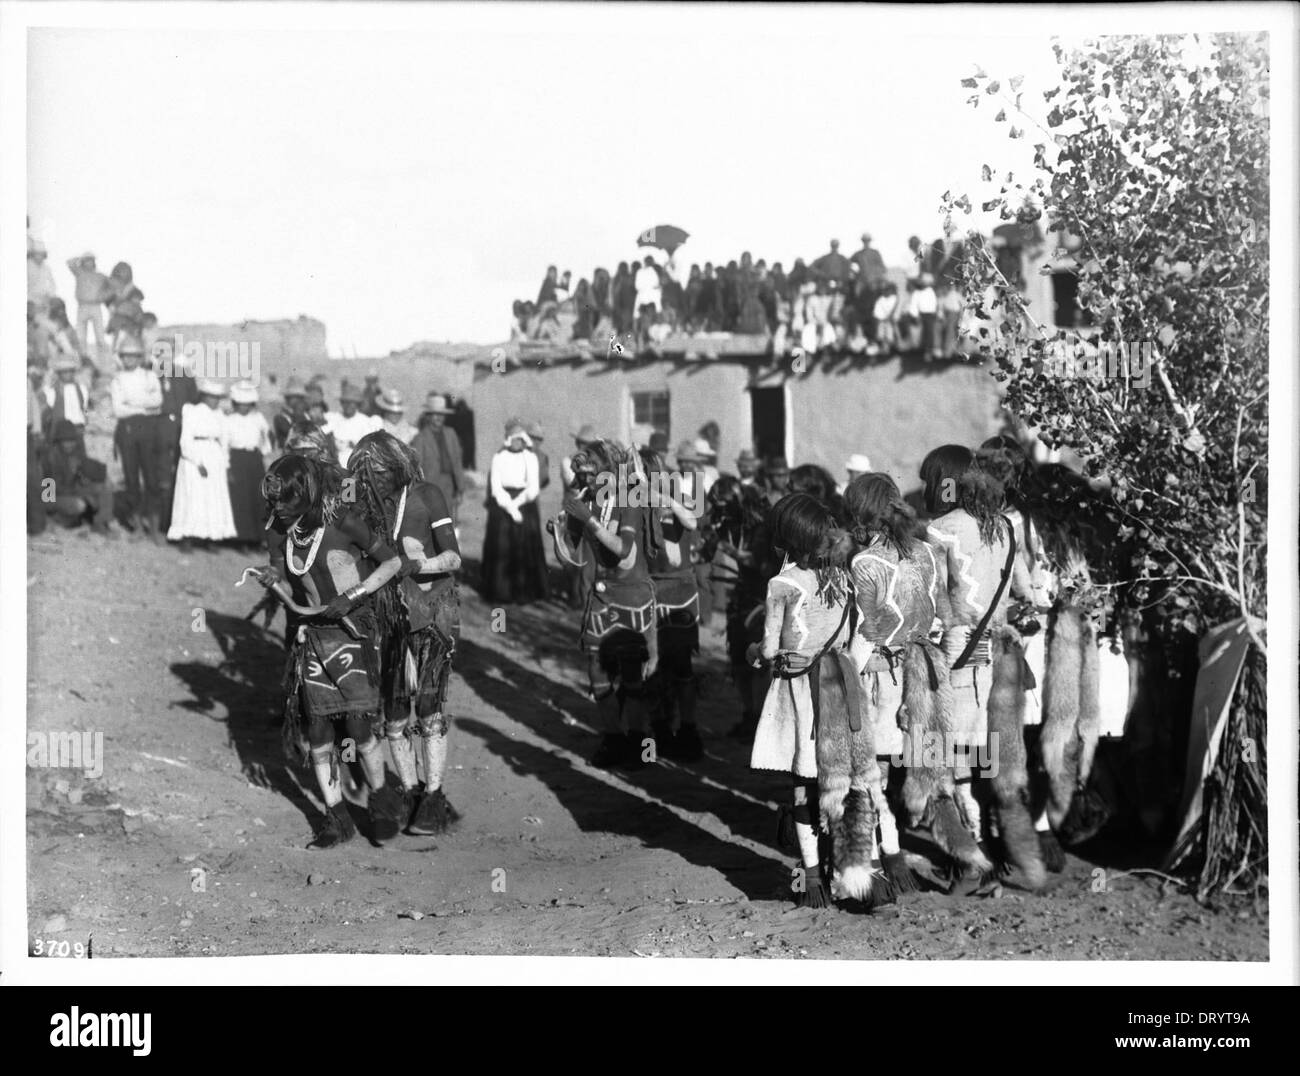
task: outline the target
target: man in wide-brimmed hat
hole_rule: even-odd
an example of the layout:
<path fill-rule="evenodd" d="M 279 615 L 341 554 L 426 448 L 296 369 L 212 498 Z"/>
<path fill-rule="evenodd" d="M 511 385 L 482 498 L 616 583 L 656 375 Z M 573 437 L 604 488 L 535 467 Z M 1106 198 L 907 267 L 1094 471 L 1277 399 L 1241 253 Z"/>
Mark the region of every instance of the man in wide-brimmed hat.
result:
<path fill-rule="evenodd" d="M 426 481 L 440 488 L 451 511 L 453 520 L 458 520 L 458 511 L 465 487 L 461 445 L 458 435 L 446 426 L 446 418 L 454 413 L 446 396 L 436 392 L 430 392 L 426 399 L 419 430 L 411 444 L 419 457 Z"/>
<path fill-rule="evenodd" d="M 302 379 L 296 376 L 290 376 L 282 392 L 283 405 L 272 421 L 272 435 L 277 448 L 284 449 L 290 432 L 294 425 L 306 417 L 306 406 L 307 388 Z"/>
<path fill-rule="evenodd" d="M 737 472 L 742 485 L 753 486 L 758 484 L 759 462 L 756 454 L 752 449 L 747 447 L 740 452 L 736 460 Z"/>
<path fill-rule="evenodd" d="M 159 450 L 161 437 L 160 414 L 163 398 L 162 388 L 156 374 L 142 364 L 144 349 L 138 341 L 128 339 L 122 344 L 119 355 L 124 369 L 113 377 L 110 388 L 113 412 L 118 421 L 114 435 L 115 451 L 121 460 L 129 506 L 129 519 L 134 533 L 140 535 L 148 533 L 158 542 L 163 541 L 161 490 L 159 466 L 162 454 Z"/>
<path fill-rule="evenodd" d="M 339 412 L 327 412 L 324 430 L 335 438 L 340 466 L 346 467 L 353 448 L 365 435 L 379 428 L 380 420 L 376 417 L 362 414 L 359 409 L 364 397 L 362 388 L 345 381 L 339 396 Z"/>
<path fill-rule="evenodd" d="M 380 392 L 373 403 L 381 422 L 380 429 L 390 434 L 404 444 L 411 444 L 419 431 L 404 419 L 405 407 L 401 393 L 394 388 Z"/>
<path fill-rule="evenodd" d="M 593 443 L 599 439 L 594 426 L 585 423 L 573 437 L 576 450 L 580 451 L 586 446 Z M 573 485 L 574 473 L 571 465 L 572 455 L 565 455 L 560 463 L 561 477 L 566 490 Z"/>
<path fill-rule="evenodd" d="M 62 420 L 72 423 L 79 435 L 84 432 L 91 404 L 82 386 L 75 378 L 81 366 L 76 356 L 62 353 L 52 358 L 51 367 L 56 379 L 54 384 L 44 388 L 44 397 L 47 410 L 47 422 L 51 426 Z"/>

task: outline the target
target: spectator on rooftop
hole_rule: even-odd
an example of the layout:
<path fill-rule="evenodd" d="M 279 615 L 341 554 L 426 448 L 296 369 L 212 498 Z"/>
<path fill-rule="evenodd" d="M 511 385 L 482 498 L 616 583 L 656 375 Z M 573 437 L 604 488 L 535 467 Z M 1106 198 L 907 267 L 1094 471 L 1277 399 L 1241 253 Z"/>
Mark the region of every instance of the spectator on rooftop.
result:
<path fill-rule="evenodd" d="M 45 314 L 48 310 L 50 301 L 57 296 L 57 287 L 51 270 L 47 262 L 47 250 L 40 240 L 30 240 L 27 253 L 27 297 L 29 301 L 35 303 L 38 314 Z"/>
<path fill-rule="evenodd" d="M 570 271 L 566 270 L 563 274 L 558 285 L 555 290 L 555 301 L 558 303 L 565 303 L 571 296 L 571 283 L 572 275 Z"/>
<path fill-rule="evenodd" d="M 558 271 L 556 266 L 552 265 L 546 269 L 546 274 L 538 293 L 537 304 L 539 308 L 549 302 L 555 302 L 558 283 Z"/>
<path fill-rule="evenodd" d="M 635 281 L 636 334 L 639 342 L 648 339 L 649 329 L 656 321 L 658 312 L 662 309 L 662 291 L 659 273 L 652 255 L 647 254 L 644 266 L 636 270 Z"/>
<path fill-rule="evenodd" d="M 593 334 L 595 309 L 588 281 L 584 278 L 579 280 L 574 293 L 574 301 L 576 317 L 573 329 L 573 336 L 575 340 L 590 340 Z"/>
<path fill-rule="evenodd" d="M 839 243 L 838 239 L 831 239 L 830 244 L 830 251 L 815 260 L 812 264 L 812 271 L 823 281 L 837 281 L 841 289 L 845 289 L 850 282 L 851 272 L 851 264 L 848 258 L 839 253 Z"/>
<path fill-rule="evenodd" d="M 626 262 L 620 262 L 617 268 L 611 285 L 612 291 L 613 317 L 614 331 L 622 341 L 632 330 L 635 318 L 636 300 L 636 287 L 632 272 Z M 639 270 L 640 263 L 634 263 Z"/>
<path fill-rule="evenodd" d="M 93 253 L 88 252 L 80 256 L 69 260 L 68 265 L 75 278 L 75 294 L 77 302 L 77 331 L 86 345 L 90 345 L 90 331 L 93 327 L 96 353 L 101 353 L 107 350 L 107 340 L 103 310 L 103 305 L 109 294 L 110 287 L 109 278 L 96 268 L 96 260 Z"/>

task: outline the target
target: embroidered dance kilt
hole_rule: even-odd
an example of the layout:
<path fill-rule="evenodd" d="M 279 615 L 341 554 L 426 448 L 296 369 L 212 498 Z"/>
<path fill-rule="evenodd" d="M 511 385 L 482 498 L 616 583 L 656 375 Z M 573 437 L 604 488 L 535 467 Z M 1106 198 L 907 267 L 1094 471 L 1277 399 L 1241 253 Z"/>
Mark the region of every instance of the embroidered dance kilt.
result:
<path fill-rule="evenodd" d="M 952 719 L 952 747 L 985 749 L 988 738 L 988 704 L 992 683 L 991 644 L 987 630 L 963 668 L 952 669 L 950 679 L 953 691 L 954 703 Z M 960 638 L 960 649 L 965 647 L 970 629 L 955 628 Z"/>
<path fill-rule="evenodd" d="M 654 586 L 650 582 L 620 583 L 601 580 L 596 582 L 589 594 L 582 625 L 580 644 L 585 653 L 598 653 L 602 670 L 615 676 L 620 666 L 630 662 L 644 665 L 657 657 L 656 607 Z"/>
<path fill-rule="evenodd" d="M 656 577 L 654 581 L 659 650 L 661 654 L 694 654 L 699 652 L 700 595 L 694 574 Z"/>
<path fill-rule="evenodd" d="M 361 607 L 348 615 L 363 636 L 358 640 L 337 622 L 301 623 L 298 627 L 290 658 L 291 692 L 300 700 L 302 713 L 311 721 L 378 712 L 380 706 L 379 647 L 377 627 L 373 611 Z"/>
<path fill-rule="evenodd" d="M 846 650 L 823 654 L 816 668 L 801 675 L 791 675 L 805 669 L 817 652 L 781 652 L 789 666 L 787 672 L 774 672 L 756 729 L 750 764 L 751 768 L 791 773 L 800 778 L 817 778 L 816 729 L 821 720 L 849 721 L 849 715 L 862 712 L 862 701 L 856 672 Z"/>
<path fill-rule="evenodd" d="M 891 673 L 887 659 L 877 653 L 868 658 L 865 675 L 862 679 L 863 695 L 863 723 L 873 725 L 876 756 L 901 756 L 904 746 L 903 733 L 899 726 L 898 715 L 903 703 L 903 671 L 901 662 L 897 662 Z"/>

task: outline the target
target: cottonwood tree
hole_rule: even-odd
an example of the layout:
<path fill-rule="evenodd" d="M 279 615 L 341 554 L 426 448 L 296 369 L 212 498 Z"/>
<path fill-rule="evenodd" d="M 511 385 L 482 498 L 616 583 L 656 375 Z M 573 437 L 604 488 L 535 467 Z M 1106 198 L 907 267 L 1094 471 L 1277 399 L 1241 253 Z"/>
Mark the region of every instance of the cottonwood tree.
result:
<path fill-rule="evenodd" d="M 1003 84 L 980 71 L 963 80 L 971 105 L 1005 126 L 1009 139 L 1033 139 L 1034 173 L 1023 182 L 985 166 L 982 179 L 998 188 L 980 206 L 1008 222 L 1048 229 L 1042 260 L 1070 257 L 1093 344 L 1150 345 L 1149 378 L 1059 376 L 1059 333 L 1036 320 L 1022 290 L 1000 271 L 992 241 L 969 230 L 960 274 L 964 294 L 981 318 L 978 345 L 1005 388 L 1005 405 L 1048 446 L 1071 449 L 1107 496 L 1103 505 L 1120 539 L 1110 563 L 1097 566 L 1117 612 L 1136 611 L 1170 644 L 1193 640 L 1215 624 L 1245 616 L 1253 647 L 1207 804 L 1208 844 L 1201 890 L 1260 876 L 1264 859 L 1263 706 L 1266 522 L 1269 135 L 1267 34 L 1106 38 L 1068 49 L 1055 44 L 1060 84 L 1027 103 L 1019 76 Z M 974 208 L 970 195 L 943 197 L 949 235 Z"/>

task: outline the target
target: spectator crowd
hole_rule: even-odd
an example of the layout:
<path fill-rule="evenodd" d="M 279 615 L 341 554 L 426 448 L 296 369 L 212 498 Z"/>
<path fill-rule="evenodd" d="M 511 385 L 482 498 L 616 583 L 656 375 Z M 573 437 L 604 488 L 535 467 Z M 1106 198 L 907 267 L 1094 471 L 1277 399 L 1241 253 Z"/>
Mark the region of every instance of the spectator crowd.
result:
<path fill-rule="evenodd" d="M 724 265 L 683 263 L 672 254 L 648 251 L 638 261 L 620 262 L 612 277 L 606 268 L 596 268 L 591 277 L 574 280 L 571 271 L 549 266 L 535 301 L 515 301 L 510 339 L 562 345 L 582 341 L 598 345 L 632 339 L 638 350 L 653 349 L 673 336 L 723 333 L 767 336 L 774 354 L 788 354 L 798 348 L 808 355 L 827 350 L 874 356 L 913 354 L 932 361 L 957 357 L 963 304 L 955 275 L 963 254 L 961 241 L 908 239 L 913 261 L 902 287 L 891 278 L 870 234 L 862 234 L 860 248 L 850 256 L 841 252 L 839 240 L 831 240 L 828 252 L 808 262 L 798 257 L 790 268 L 745 253 Z"/>

